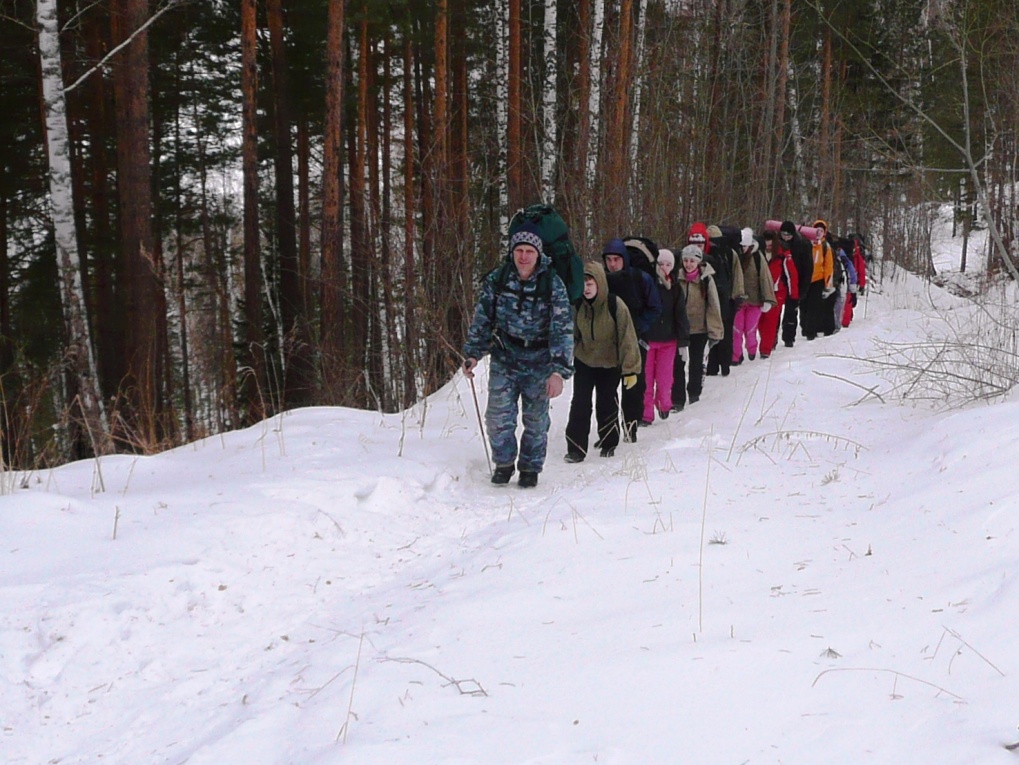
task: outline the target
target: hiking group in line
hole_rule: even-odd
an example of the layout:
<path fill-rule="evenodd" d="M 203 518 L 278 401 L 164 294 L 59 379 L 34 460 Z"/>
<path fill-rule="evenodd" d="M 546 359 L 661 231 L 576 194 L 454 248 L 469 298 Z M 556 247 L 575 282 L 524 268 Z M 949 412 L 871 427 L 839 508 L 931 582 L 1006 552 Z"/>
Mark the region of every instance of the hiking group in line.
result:
<path fill-rule="evenodd" d="M 550 206 L 535 205 L 514 215 L 506 260 L 485 277 L 463 349 L 463 373 L 472 380 L 478 360 L 489 353 L 489 398 L 484 419 L 494 464 L 492 484 L 508 484 L 516 471 L 520 488 L 535 487 L 547 454 L 550 400 L 562 394 L 564 380 L 574 378 L 567 428 L 565 462 L 580 463 L 589 456 L 592 412 L 597 426 L 593 446 L 603 458 L 612 457 L 621 440 L 635 443 L 639 429 L 699 401 L 706 376 L 728 376 L 733 366 L 772 356 L 779 342 L 791 348 L 799 335 L 810 341 L 850 326 L 857 300 L 867 284 L 864 239 L 854 234 L 837 239 L 822 218 L 807 227 L 768 219 L 759 235 L 751 229 L 693 223 L 678 254 L 642 237 L 607 240 L 598 259 L 582 262 L 570 244 L 565 224 Z M 518 415 L 524 428 L 517 442 Z"/>

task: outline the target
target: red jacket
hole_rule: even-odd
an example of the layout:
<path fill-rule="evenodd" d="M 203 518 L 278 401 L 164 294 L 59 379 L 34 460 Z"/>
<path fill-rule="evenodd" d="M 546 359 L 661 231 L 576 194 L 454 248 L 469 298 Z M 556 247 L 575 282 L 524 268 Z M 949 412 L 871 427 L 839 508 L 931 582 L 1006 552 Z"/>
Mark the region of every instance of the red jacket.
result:
<path fill-rule="evenodd" d="M 862 293 L 866 285 L 866 262 L 864 257 L 858 240 L 854 238 L 853 240 L 854 244 L 852 256 L 853 261 L 853 265 L 857 273 L 858 281 L 858 290 Z"/>
<path fill-rule="evenodd" d="M 789 297 L 798 301 L 800 297 L 799 282 L 799 275 L 789 249 L 783 246 L 778 242 L 774 243 L 772 257 L 768 262 L 773 282 L 776 299 L 781 305 Z"/>

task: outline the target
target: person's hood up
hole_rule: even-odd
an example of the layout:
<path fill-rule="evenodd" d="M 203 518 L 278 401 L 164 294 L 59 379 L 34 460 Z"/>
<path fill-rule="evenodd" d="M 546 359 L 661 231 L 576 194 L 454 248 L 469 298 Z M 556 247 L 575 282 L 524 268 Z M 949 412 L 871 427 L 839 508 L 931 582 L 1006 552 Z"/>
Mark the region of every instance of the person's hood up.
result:
<path fill-rule="evenodd" d="M 605 267 L 599 262 L 591 260 L 585 262 L 584 269 L 585 277 L 590 276 L 595 280 L 598 288 L 598 292 L 596 296 L 592 301 L 592 306 L 596 308 L 607 301 L 608 291 L 608 285 Z"/>
<path fill-rule="evenodd" d="M 630 267 L 630 256 L 626 246 L 622 239 L 615 238 L 607 241 L 602 251 L 602 260 L 603 264 L 606 255 L 618 255 L 622 257 L 624 265 L 623 270 L 628 270 Z"/>

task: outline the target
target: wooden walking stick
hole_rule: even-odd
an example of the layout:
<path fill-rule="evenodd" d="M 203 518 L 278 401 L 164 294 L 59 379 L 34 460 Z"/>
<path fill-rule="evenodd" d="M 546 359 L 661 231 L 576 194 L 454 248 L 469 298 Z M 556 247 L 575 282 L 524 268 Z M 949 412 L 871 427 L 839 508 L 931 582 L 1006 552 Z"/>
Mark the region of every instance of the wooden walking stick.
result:
<path fill-rule="evenodd" d="M 480 408 L 473 377 L 468 378 L 470 384 L 480 431 L 485 450 L 487 464 L 491 475 L 494 473 L 491 461 L 487 439 L 481 414 Z"/>

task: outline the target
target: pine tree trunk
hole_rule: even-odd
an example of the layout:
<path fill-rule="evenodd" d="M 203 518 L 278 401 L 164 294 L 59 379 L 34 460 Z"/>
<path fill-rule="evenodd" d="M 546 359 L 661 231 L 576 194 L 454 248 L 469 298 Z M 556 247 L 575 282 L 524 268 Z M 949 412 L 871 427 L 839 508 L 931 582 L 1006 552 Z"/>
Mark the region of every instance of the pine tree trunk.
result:
<path fill-rule="evenodd" d="M 91 141 L 89 156 L 90 171 L 91 235 L 92 250 L 91 254 L 93 322 L 100 386 L 106 400 L 113 398 L 125 373 L 124 331 L 120 308 L 114 286 L 115 278 L 116 240 L 112 224 L 111 199 L 113 194 L 110 151 L 105 140 Z M 85 132 L 93 136 L 115 135 L 112 119 L 113 111 L 107 77 L 97 73 L 89 78 L 83 85 L 89 108 L 84 110 Z M 89 60 L 99 60 L 109 46 L 109 25 L 105 14 L 94 9 L 85 17 L 86 51 Z"/>
<path fill-rule="evenodd" d="M 368 225 L 368 216 L 366 135 L 368 118 L 369 65 L 370 59 L 367 13 L 363 13 L 359 28 L 356 115 L 347 123 L 348 157 L 350 185 L 351 243 L 351 278 L 352 332 L 349 361 L 352 378 L 348 386 L 349 405 L 368 407 L 367 353 L 370 345 L 370 270 L 369 253 L 371 240 Z"/>
<path fill-rule="evenodd" d="M 420 42 L 421 38 L 420 32 L 415 38 L 414 57 L 415 72 L 414 81 L 417 122 L 417 151 L 419 160 L 417 170 L 420 181 L 421 231 L 421 245 L 415 277 L 418 283 L 417 317 L 421 341 L 421 366 L 424 389 L 426 395 L 444 382 L 434 376 L 435 342 L 431 341 L 430 334 L 436 329 L 432 314 L 438 302 L 437 287 L 432 276 L 436 248 L 435 244 L 436 198 L 432 151 L 432 126 L 430 110 L 431 94 L 428 87 L 430 81 L 426 74 L 425 54 Z"/>
<path fill-rule="evenodd" d="M 67 340 L 67 357 L 78 391 L 80 412 L 96 455 L 112 452 L 112 443 L 105 410 L 99 389 L 81 276 L 81 266 L 75 233 L 70 180 L 70 170 L 66 105 L 62 83 L 56 0 L 39 0 L 37 4 L 37 18 L 39 33 L 39 46 L 49 167 L 49 181 L 51 212 L 54 230 L 61 297 Z"/>
<path fill-rule="evenodd" d="M 9 252 L 8 216 L 9 212 L 8 197 L 0 190 L 0 471 L 28 467 L 27 450 L 30 440 L 21 437 L 22 421 L 20 402 L 22 390 L 20 375 L 17 367 L 11 311 L 12 292 L 11 287 L 11 266 Z"/>
<path fill-rule="evenodd" d="M 832 48 L 831 29 L 828 24 L 824 24 L 822 34 L 821 87 L 821 106 L 819 133 L 818 167 L 817 180 L 818 184 L 816 210 L 827 215 L 831 214 L 833 193 L 831 182 L 834 169 L 833 165 L 835 158 L 833 153 L 832 138 L 831 102 L 832 96 Z"/>
<path fill-rule="evenodd" d="M 302 311 L 310 329 L 310 318 L 314 313 L 309 279 L 311 272 L 311 236 L 310 161 L 311 144 L 307 114 L 302 114 L 297 125 L 298 202 L 298 264 L 301 295 L 303 300 Z"/>
<path fill-rule="evenodd" d="M 607 141 L 609 174 L 606 179 L 607 209 L 606 230 L 621 231 L 626 227 L 626 197 L 627 161 L 629 157 L 630 132 L 628 128 L 629 100 L 632 81 L 633 46 L 633 0 L 620 0 L 618 33 L 616 57 L 617 63 L 612 95 L 611 120 Z"/>
<path fill-rule="evenodd" d="M 189 346 L 189 327 L 190 313 L 187 300 L 184 222 L 182 180 L 184 176 L 181 115 L 181 101 L 176 99 L 173 103 L 174 211 L 174 247 L 176 254 L 175 284 L 179 322 L 179 337 L 181 364 L 181 382 L 185 438 L 189 443 L 195 439 L 194 412 L 191 384 L 191 360 Z M 179 58 L 175 58 L 174 81 L 176 91 L 181 92 L 180 62 Z"/>
<path fill-rule="evenodd" d="M 284 346 L 282 353 L 284 366 L 283 407 L 288 408 L 305 405 L 311 401 L 313 390 L 312 348 L 308 322 L 304 312 L 301 275 L 297 247 L 297 225 L 295 207 L 288 68 L 284 35 L 282 0 L 267 0 L 266 5 L 270 37 L 275 150 L 274 161 L 276 196 L 276 220 L 280 281 L 280 316 Z"/>
<path fill-rule="evenodd" d="M 772 177 L 784 184 L 774 196 L 773 201 L 778 209 L 783 209 L 788 203 L 789 195 L 793 190 L 789 184 L 791 173 L 785 172 L 783 158 L 786 135 L 787 135 L 785 114 L 786 102 L 788 98 L 789 46 L 791 27 L 791 0 L 783 0 L 779 51 L 777 63 L 777 84 L 774 99 L 776 108 L 773 153 L 774 168 Z"/>
<path fill-rule="evenodd" d="M 633 101 L 629 131 L 630 146 L 627 166 L 629 170 L 627 177 L 629 181 L 629 191 L 627 195 L 629 203 L 628 217 L 633 221 L 638 218 L 643 205 L 641 192 L 642 188 L 639 158 L 641 146 L 640 137 L 643 80 L 647 6 L 647 0 L 639 0 L 636 34 L 636 49 L 634 58 L 632 91 Z"/>
<path fill-rule="evenodd" d="M 268 414 L 265 404 L 267 398 L 261 304 L 261 255 L 259 221 L 259 194 L 257 130 L 257 97 L 258 89 L 256 0 L 241 0 L 242 42 L 242 137 L 244 285 L 242 345 L 240 354 L 241 376 L 241 398 L 247 423 L 257 422 Z"/>
<path fill-rule="evenodd" d="M 122 267 L 120 284 L 126 298 L 124 321 L 126 325 L 125 356 L 127 367 L 122 386 L 122 410 L 120 435 L 135 447 L 154 448 L 161 439 L 158 423 L 164 404 L 160 397 L 160 365 L 162 349 L 157 316 L 163 301 L 160 267 L 154 245 L 149 136 L 149 68 L 147 31 L 138 31 L 148 19 L 148 0 L 118 0 L 113 18 L 113 42 L 118 44 L 130 37 L 132 41 L 118 54 L 113 66 L 117 121 L 117 181 Z"/>
<path fill-rule="evenodd" d="M 342 150 L 344 61 L 343 50 L 344 28 L 344 0 L 330 0 L 328 20 L 326 54 L 326 102 L 323 159 L 321 244 L 322 257 L 321 274 L 321 357 L 323 386 L 329 402 L 336 403 L 341 397 L 343 360 L 346 352 L 347 311 L 344 302 L 347 286 L 346 271 L 343 259 L 342 198 Z"/>
<path fill-rule="evenodd" d="M 369 342 L 367 358 L 368 394 L 367 405 L 385 412 L 386 365 L 383 330 L 387 323 L 388 299 L 384 275 L 389 263 L 382 207 L 382 174 L 379 167 L 383 162 L 380 138 L 380 114 L 384 109 L 379 102 L 380 91 L 388 90 L 384 77 L 381 87 L 378 82 L 378 60 L 388 58 L 379 52 L 379 45 L 372 41 L 369 46 L 366 98 L 365 152 L 368 174 L 367 201 L 369 250 L 368 267 L 370 301 L 368 307 L 369 329 Z"/>
<path fill-rule="evenodd" d="M 415 195 L 415 153 L 414 146 L 415 124 L 415 111 L 413 77 L 413 49 L 409 24 L 405 34 L 403 53 L 403 104 L 404 112 L 403 135 L 404 170 L 404 271 L 403 275 L 404 289 L 404 341 L 403 345 L 404 379 L 402 409 L 407 407 L 417 399 L 416 380 L 419 368 L 418 298 L 418 282 L 415 258 L 415 215 L 417 206 Z"/>
<path fill-rule="evenodd" d="M 450 273 L 447 311 L 446 315 L 448 374 L 459 366 L 458 350 L 466 338 L 468 323 L 466 319 L 473 307 L 473 250 L 470 240 L 469 209 L 468 130 L 467 19 L 465 0 L 450 0 L 452 7 L 450 28 L 449 32 L 451 85 L 450 114 L 446 146 L 447 182 L 446 195 L 453 240 L 451 249 L 454 259 L 453 268 Z"/>
<path fill-rule="evenodd" d="M 771 0 L 768 28 L 768 42 L 763 73 L 762 100 L 763 114 L 757 143 L 761 148 L 761 155 L 758 162 L 753 163 L 754 180 L 752 188 L 761 191 L 755 209 L 765 211 L 774 209 L 775 203 L 774 184 L 776 176 L 773 159 L 775 150 L 774 137 L 776 122 L 776 102 L 779 36 L 779 0 Z"/>

